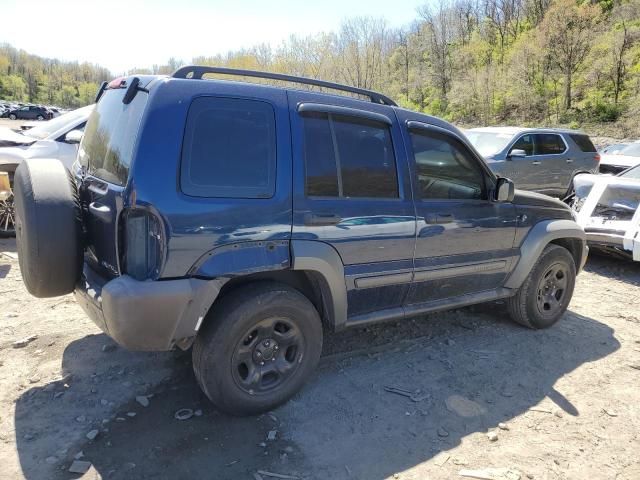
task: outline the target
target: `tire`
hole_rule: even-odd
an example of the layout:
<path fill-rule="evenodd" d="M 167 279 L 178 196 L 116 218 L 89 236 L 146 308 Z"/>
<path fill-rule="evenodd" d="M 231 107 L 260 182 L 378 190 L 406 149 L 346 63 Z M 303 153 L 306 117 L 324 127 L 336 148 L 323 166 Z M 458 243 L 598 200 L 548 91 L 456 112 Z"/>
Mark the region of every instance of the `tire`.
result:
<path fill-rule="evenodd" d="M 41 115 L 38 115 L 37 118 L 38 121 L 43 121 L 44 119 L 45 118 Z"/>
<path fill-rule="evenodd" d="M 76 184 L 70 173 L 59 160 L 47 159 L 27 159 L 18 166 L 14 179 L 17 249 L 22 278 L 28 291 L 33 295 L 40 298 L 53 297 L 71 293 L 80 277 L 83 255 L 83 249 L 81 239 L 81 215 Z"/>
<path fill-rule="evenodd" d="M 16 120 L 17 118 L 18 117 L 14 114 L 10 114 L 9 117 L 12 120 Z"/>
<path fill-rule="evenodd" d="M 559 245 L 549 244 L 545 248 L 525 281 L 516 294 L 507 301 L 508 310 L 512 320 L 528 328 L 537 329 L 547 328 L 554 324 L 562 317 L 569 305 L 575 287 L 576 269 L 574 260 L 569 251 Z"/>
<path fill-rule="evenodd" d="M 231 292 L 213 305 L 195 342 L 192 354 L 194 371 L 198 383 L 205 394 L 220 410 L 233 415 L 242 416 L 264 413 L 285 402 L 299 390 L 317 366 L 322 348 L 322 326 L 320 318 L 314 306 L 304 295 L 287 285 L 269 282 L 260 282 L 247 285 Z"/>

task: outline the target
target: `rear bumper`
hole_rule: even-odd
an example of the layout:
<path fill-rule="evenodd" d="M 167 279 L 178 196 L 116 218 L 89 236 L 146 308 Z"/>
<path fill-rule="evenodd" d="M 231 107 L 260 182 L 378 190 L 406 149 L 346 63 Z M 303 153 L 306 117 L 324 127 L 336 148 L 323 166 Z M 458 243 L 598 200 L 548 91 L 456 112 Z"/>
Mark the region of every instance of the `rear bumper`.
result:
<path fill-rule="evenodd" d="M 191 278 L 162 281 L 139 281 L 125 275 L 109 280 L 102 277 L 86 265 L 75 291 L 75 298 L 86 313 L 99 328 L 121 345 L 131 350 L 150 351 L 160 351 L 169 350 L 178 345 L 183 348 L 189 348 L 206 313 L 218 294 L 223 282 L 219 280 L 209 281 Z"/>

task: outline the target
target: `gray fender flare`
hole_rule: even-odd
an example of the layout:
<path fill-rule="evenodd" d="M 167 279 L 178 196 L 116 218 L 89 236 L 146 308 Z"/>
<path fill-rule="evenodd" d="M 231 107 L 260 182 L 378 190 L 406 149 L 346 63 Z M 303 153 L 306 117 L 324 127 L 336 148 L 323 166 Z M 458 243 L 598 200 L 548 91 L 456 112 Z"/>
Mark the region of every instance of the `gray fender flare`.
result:
<path fill-rule="evenodd" d="M 310 271 L 320 275 L 330 297 L 326 299 L 329 315 L 335 329 L 339 330 L 345 326 L 347 319 L 347 293 L 343 262 L 337 251 L 330 245 L 319 241 L 303 240 L 291 240 L 292 266 L 293 270 Z"/>
<path fill-rule="evenodd" d="M 581 256 L 580 264 L 575 266 L 578 271 L 582 266 L 586 257 L 586 235 L 582 227 L 572 220 L 546 220 L 538 223 L 531 229 L 520 247 L 520 258 L 515 268 L 505 283 L 505 287 L 513 289 L 518 289 L 526 279 L 545 247 L 554 240 L 565 239 L 580 240 L 583 249 Z"/>

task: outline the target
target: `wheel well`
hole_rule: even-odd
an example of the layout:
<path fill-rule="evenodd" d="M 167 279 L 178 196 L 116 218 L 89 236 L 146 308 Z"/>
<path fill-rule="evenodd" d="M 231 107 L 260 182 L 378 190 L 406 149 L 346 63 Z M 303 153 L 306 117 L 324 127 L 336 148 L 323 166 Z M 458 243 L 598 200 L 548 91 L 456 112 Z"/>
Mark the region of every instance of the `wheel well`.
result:
<path fill-rule="evenodd" d="M 285 284 L 297 290 L 310 300 L 318 312 L 324 324 L 330 327 L 334 325 L 331 298 L 331 294 L 328 286 L 322 276 L 316 272 L 300 270 L 280 270 L 282 271 L 262 272 L 233 278 L 226 283 L 222 288 L 216 300 L 217 301 L 234 290 L 252 283 L 258 282 L 271 281 Z"/>
<path fill-rule="evenodd" d="M 579 269 L 582 261 L 582 240 L 577 238 L 559 238 L 551 241 L 550 244 L 558 245 L 564 248 L 570 252 L 574 260 L 575 265 L 577 270 Z"/>

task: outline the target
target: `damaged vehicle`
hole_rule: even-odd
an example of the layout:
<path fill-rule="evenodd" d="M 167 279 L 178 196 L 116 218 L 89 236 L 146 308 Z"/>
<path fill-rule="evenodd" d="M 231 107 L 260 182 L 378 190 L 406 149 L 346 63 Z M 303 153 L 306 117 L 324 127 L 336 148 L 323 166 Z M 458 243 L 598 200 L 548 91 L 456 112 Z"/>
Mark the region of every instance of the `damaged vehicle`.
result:
<path fill-rule="evenodd" d="M 579 225 L 583 227 L 586 233 L 589 245 L 593 248 L 640 262 L 640 211 L 638 207 L 640 203 L 640 164 L 627 170 L 616 176 L 590 175 L 591 174 L 580 175 L 575 178 L 575 197 L 573 203 L 573 208 Z"/>
<path fill-rule="evenodd" d="M 603 154 L 600 162 L 599 171 L 602 174 L 610 174 L 615 175 L 621 173 L 630 168 L 640 164 L 640 142 L 634 142 L 621 149 L 614 153 L 609 153 Z"/>

